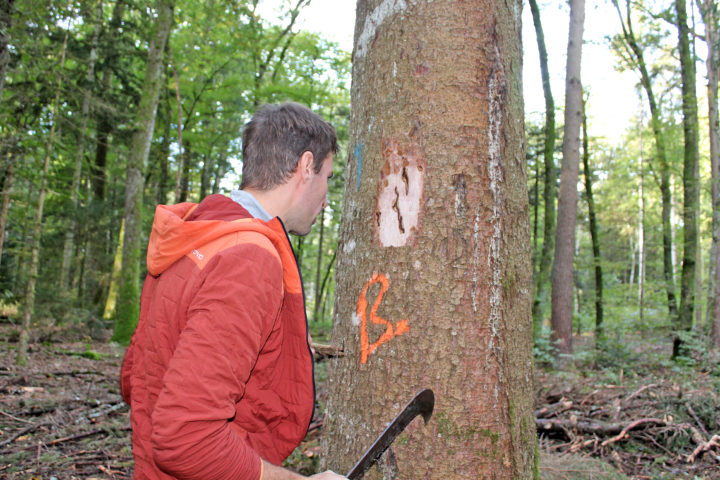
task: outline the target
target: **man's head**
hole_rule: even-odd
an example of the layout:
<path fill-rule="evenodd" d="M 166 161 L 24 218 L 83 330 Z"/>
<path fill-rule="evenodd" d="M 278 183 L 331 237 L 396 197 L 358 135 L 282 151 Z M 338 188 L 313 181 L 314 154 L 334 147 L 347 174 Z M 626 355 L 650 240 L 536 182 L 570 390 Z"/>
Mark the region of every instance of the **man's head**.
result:
<path fill-rule="evenodd" d="M 314 173 L 319 173 L 323 166 L 324 160 L 331 154 L 337 153 L 338 148 L 336 134 L 333 127 L 310 109 L 297 103 L 289 103 L 263 105 L 245 126 L 242 138 L 243 168 L 240 188 L 266 191 L 286 182 L 296 170 L 300 159 L 304 152 L 312 152 Z"/>

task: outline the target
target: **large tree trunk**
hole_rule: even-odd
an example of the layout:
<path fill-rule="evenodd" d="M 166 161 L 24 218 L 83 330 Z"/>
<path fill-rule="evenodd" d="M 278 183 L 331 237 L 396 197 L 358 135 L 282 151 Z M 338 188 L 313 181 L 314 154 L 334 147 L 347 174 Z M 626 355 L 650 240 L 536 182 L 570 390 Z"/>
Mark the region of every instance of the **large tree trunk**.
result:
<path fill-rule="evenodd" d="M 552 270 L 551 325 L 552 330 L 551 339 L 556 345 L 559 354 L 567 354 L 572 352 L 573 263 L 574 259 L 575 231 L 577 208 L 577 184 L 579 176 L 580 148 L 580 130 L 582 114 L 581 58 L 585 8 L 584 0 L 570 0 L 570 23 L 567 53 L 565 107 L 563 141 L 563 154 L 558 202 L 558 213 L 556 235 L 556 246 Z"/>
<path fill-rule="evenodd" d="M 694 57 L 690 51 L 689 32 L 687 21 L 686 0 L 676 0 L 675 5 L 679 39 L 679 52 L 681 64 L 684 145 L 683 178 L 684 199 L 683 208 L 683 254 L 680 309 L 678 319 L 674 326 L 675 334 L 673 345 L 673 357 L 680 355 L 683 342 L 680 333 L 692 329 L 695 304 L 696 261 L 698 242 L 698 226 L 697 222 L 699 190 L 698 171 L 699 156 L 698 133 L 697 100 L 695 88 L 695 68 Z"/>
<path fill-rule="evenodd" d="M 435 411 L 427 427 L 418 422 L 409 426 L 387 464 L 402 479 L 494 478 L 499 479 L 532 479 L 536 437 L 533 419 L 531 300 L 532 287 L 521 86 L 520 1 L 426 1 L 359 0 L 357 7 L 350 135 L 351 155 L 347 171 L 337 269 L 336 306 L 332 342 L 344 347 L 345 355 L 330 367 L 324 460 L 336 471 L 346 472 L 408 399 L 422 388 L 433 388 L 436 398 Z M 380 478 L 376 468 L 366 478 Z"/>
<path fill-rule="evenodd" d="M 718 111 L 718 68 L 720 68 L 720 33 L 718 22 L 718 8 L 716 2 L 712 0 L 697 0 L 703 18 L 707 46 L 708 50 L 706 64 L 708 74 L 708 107 L 711 174 L 712 222 L 712 241 L 708 282 L 707 322 L 710 329 L 712 343 L 716 348 L 720 348 L 720 303 L 718 299 L 720 295 L 720 123 Z"/>
<path fill-rule="evenodd" d="M 78 207 L 79 203 L 79 192 L 86 147 L 86 134 L 95 73 L 95 67 L 100 29 L 102 20 L 103 7 L 102 2 L 98 2 L 97 11 L 88 62 L 88 69 L 85 80 L 83 98 L 81 106 L 81 123 L 79 133 L 77 150 L 75 157 L 71 190 L 71 201 L 72 209 L 65 235 L 59 284 L 62 291 L 67 291 L 71 268 L 72 253 L 75 246 L 75 233 L 77 229 L 77 221 L 79 217 Z"/>
<path fill-rule="evenodd" d="M 599 238 L 595 205 L 592 187 L 593 187 L 593 177 L 589 159 L 589 141 L 587 127 L 587 119 L 585 107 L 585 103 L 583 100 L 582 109 L 582 138 L 583 152 L 582 157 L 584 170 L 585 192 L 588 209 L 589 227 L 591 238 L 593 257 L 595 280 L 595 307 L 596 315 L 595 330 L 596 346 L 602 346 L 605 340 L 603 320 L 603 281 Z"/>
<path fill-rule="evenodd" d="M 664 134 L 662 128 L 662 118 L 660 109 L 656 101 L 652 87 L 652 81 L 645 62 L 643 52 L 638 43 L 632 27 L 631 6 L 628 0 L 626 4 L 626 18 L 624 18 L 618 4 L 617 0 L 613 0 L 620 19 L 624 39 L 628 52 L 641 76 L 641 84 L 647 96 L 651 115 L 651 125 L 655 142 L 655 159 L 653 167 L 660 172 L 661 208 L 663 247 L 663 269 L 666 294 L 668 301 L 668 312 L 670 319 L 674 323 L 678 314 L 674 275 L 672 215 L 672 190 L 670 170 L 667 159 Z"/>
<path fill-rule="evenodd" d="M 555 110 L 554 101 L 551 90 L 547 54 L 539 11 L 536 0 L 529 0 L 537 39 L 545 104 L 544 148 L 543 152 L 544 166 L 544 216 L 543 243 L 535 285 L 535 292 L 532 312 L 534 337 L 539 338 L 544 318 L 549 279 L 555 242 L 555 210 L 557 174 L 554 161 L 555 141 Z"/>
<path fill-rule="evenodd" d="M 134 125 L 133 137 L 127 164 L 127 172 L 125 202 L 125 233 L 123 244 L 121 280 L 118 299 L 113 339 L 123 343 L 128 342 L 137 324 L 139 312 L 140 281 L 141 244 L 142 210 L 144 183 L 144 173 L 154 129 L 156 110 L 163 77 L 162 73 L 165 47 L 171 29 L 173 18 L 173 0 L 157 0 L 157 18 L 156 29 L 151 40 L 149 48 L 144 85 Z"/>
<path fill-rule="evenodd" d="M 41 174 L 36 213 L 32 228 L 31 238 L 28 243 L 31 254 L 31 259 L 29 264 L 23 312 L 23 323 L 20 331 L 16 356 L 16 365 L 27 365 L 27 353 L 29 342 L 29 332 L 35 304 L 35 290 L 39 267 L 40 240 L 43 217 L 45 199 L 47 192 L 47 177 L 51 159 L 54 153 L 55 137 L 58 121 L 58 115 L 63 74 L 58 74 L 58 80 L 52 110 L 52 124 L 47 138 L 46 153 Z M 60 73 L 63 70 L 66 56 L 68 36 L 68 31 L 66 31 L 62 47 L 60 66 Z"/>

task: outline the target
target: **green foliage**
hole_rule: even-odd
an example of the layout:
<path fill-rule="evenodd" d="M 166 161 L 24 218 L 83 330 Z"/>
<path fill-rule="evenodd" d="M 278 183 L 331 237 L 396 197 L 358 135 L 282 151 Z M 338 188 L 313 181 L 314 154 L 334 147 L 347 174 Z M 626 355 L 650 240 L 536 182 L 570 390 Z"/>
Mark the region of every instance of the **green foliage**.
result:
<path fill-rule="evenodd" d="M 549 367 L 553 365 L 557 356 L 557 349 L 555 344 L 549 340 L 550 336 L 548 329 L 534 339 L 533 353 L 536 366 Z"/>
<path fill-rule="evenodd" d="M 8 164 L 15 168 L 0 269 L 0 291 L 8 306 L 23 301 L 27 276 L 29 227 L 37 204 L 40 167 L 47 151 L 47 133 L 56 123 L 57 140 L 51 162 L 42 233 L 35 319 L 35 325 L 57 325 L 79 318 L 90 324 L 100 322 L 108 293 L 124 207 L 126 166 L 130 150 L 132 125 L 143 85 L 150 37 L 156 22 L 145 4 L 115 0 L 88 2 L 15 0 L 10 25 L 10 59 L 0 105 L 0 183 L 4 184 Z M 305 241 L 303 264 L 309 312 L 315 312 L 315 291 L 322 290 L 317 318 L 322 332 L 328 332 L 333 305 L 334 263 L 348 126 L 350 54 L 317 35 L 298 30 L 288 10 L 270 23 L 256 11 L 257 2 L 242 0 L 216 0 L 208 2 L 175 1 L 174 24 L 165 58 L 167 65 L 145 177 L 142 251 L 138 253 L 137 267 L 124 272 L 126 288 L 119 298 L 137 298 L 144 273 L 144 249 L 156 203 L 176 203 L 175 182 L 178 172 L 186 163 L 182 180 L 190 202 L 212 193 L 226 193 L 238 184 L 242 162 L 240 137 L 243 125 L 261 103 L 292 100 L 308 104 L 336 126 L 344 152 L 336 156 L 335 179 L 331 185 L 322 248 L 317 227 Z M 127 343 L 137 321 L 137 301 L 117 304 L 114 338 Z M 65 234 L 71 224 L 76 224 L 68 291 L 58 284 Z M 75 161 L 83 144 L 84 151 L 77 210 L 73 207 L 71 187 Z M 55 95 L 60 99 L 58 115 L 50 114 Z M 61 70 L 60 53 L 67 37 L 67 54 Z M 81 106 L 89 97 L 89 107 L 86 118 Z M 182 127 L 182 157 L 179 145 L 179 119 Z M 322 285 L 315 286 L 318 269 Z M 86 77 L 92 65 L 93 75 Z"/>

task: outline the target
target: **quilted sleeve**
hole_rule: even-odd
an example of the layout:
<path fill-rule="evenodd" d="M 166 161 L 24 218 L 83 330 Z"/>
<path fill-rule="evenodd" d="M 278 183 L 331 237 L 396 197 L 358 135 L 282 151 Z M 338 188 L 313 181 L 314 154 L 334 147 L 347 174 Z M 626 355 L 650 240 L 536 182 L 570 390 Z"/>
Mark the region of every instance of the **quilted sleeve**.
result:
<path fill-rule="evenodd" d="M 261 457 L 229 425 L 235 413 L 235 405 L 242 397 L 249 377 L 261 348 L 271 331 L 282 304 L 282 267 L 278 258 L 267 250 L 252 244 L 241 244 L 216 255 L 204 270 L 204 281 L 188 310 L 188 320 L 163 380 L 163 385 L 152 415 L 152 442 L 155 461 L 163 470 L 180 479 L 201 479 L 206 480 L 239 479 L 255 480 L 261 476 Z"/>

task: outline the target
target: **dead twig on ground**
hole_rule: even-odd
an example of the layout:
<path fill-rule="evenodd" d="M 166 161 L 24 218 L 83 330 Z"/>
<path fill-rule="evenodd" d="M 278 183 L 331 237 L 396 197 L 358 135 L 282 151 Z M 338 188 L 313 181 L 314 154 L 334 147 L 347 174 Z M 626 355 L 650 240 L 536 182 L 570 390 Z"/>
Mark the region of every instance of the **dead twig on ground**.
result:
<path fill-rule="evenodd" d="M 695 459 L 702 453 L 709 451 L 712 447 L 720 447 L 720 435 L 714 435 L 710 440 L 698 446 L 687 459 L 687 463 L 694 463 Z"/>
<path fill-rule="evenodd" d="M 602 442 L 601 446 L 605 447 L 610 444 L 622 440 L 626 436 L 629 431 L 643 425 L 651 423 L 664 425 L 667 423 L 661 419 L 655 418 L 644 418 L 632 422 L 621 430 L 619 434 L 613 437 Z"/>
<path fill-rule="evenodd" d="M 631 399 L 639 395 L 646 390 L 657 387 L 659 385 L 655 383 L 652 384 L 644 385 L 633 393 L 624 399 L 623 404 L 627 404 Z"/>
<path fill-rule="evenodd" d="M 33 422 L 16 417 L 0 410 L 0 415 L 13 419 L 13 420 L 28 424 L 32 424 Z"/>
<path fill-rule="evenodd" d="M 49 425 L 49 422 L 40 422 L 42 423 L 33 424 L 17 432 L 9 438 L 1 442 L 0 443 L 0 447 L 7 445 L 11 443 L 17 439 L 39 428 Z"/>

